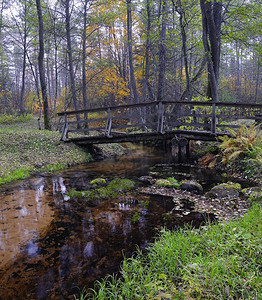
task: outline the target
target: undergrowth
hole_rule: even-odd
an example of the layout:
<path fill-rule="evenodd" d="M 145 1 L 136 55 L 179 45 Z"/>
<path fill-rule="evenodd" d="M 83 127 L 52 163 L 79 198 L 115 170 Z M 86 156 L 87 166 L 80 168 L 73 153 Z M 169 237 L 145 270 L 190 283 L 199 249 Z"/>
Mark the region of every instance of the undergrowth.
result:
<path fill-rule="evenodd" d="M 4 114 L 0 115 L 0 124 L 8 124 L 22 122 L 28 121 L 32 119 L 33 117 L 33 115 L 32 114 L 28 114 L 24 116 L 22 115 L 13 115 Z"/>
<path fill-rule="evenodd" d="M 249 128 L 243 125 L 236 131 L 230 128 L 231 137 L 226 136 L 221 138 L 222 142 L 220 148 L 222 151 L 223 158 L 222 161 L 225 165 L 231 166 L 235 169 L 243 173 L 247 178 L 262 176 L 262 133 L 261 126 L 251 125 Z"/>
<path fill-rule="evenodd" d="M 256 203 L 251 210 L 244 218 L 224 224 L 207 225 L 201 229 L 186 228 L 174 232 L 163 229 L 155 242 L 149 246 L 147 254 L 143 255 L 140 251 L 132 258 L 124 258 L 120 276 L 109 276 L 102 281 L 96 283 L 95 288 L 89 293 L 81 294 L 86 299 L 193 299 L 262 299 L 262 293 L 262 214 L 261 207 Z"/>

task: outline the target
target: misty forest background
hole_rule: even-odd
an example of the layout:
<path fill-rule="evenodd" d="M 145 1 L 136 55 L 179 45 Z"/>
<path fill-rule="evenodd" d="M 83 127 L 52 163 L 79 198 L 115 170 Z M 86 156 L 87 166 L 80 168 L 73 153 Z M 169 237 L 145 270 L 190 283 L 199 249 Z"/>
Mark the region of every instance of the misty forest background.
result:
<path fill-rule="evenodd" d="M 50 130 L 56 112 L 66 109 L 85 109 L 102 106 L 167 100 L 200 101 L 207 100 L 246 103 L 262 103 L 262 20 L 261 16 L 262 4 L 261 0 L 156 0 L 128 0 L 124 1 L 102 0 L 62 0 L 58 1 L 22 0 L 1 0 L 0 9 L 0 110 L 1 116 L 34 114 L 45 116 L 45 128 Z"/>

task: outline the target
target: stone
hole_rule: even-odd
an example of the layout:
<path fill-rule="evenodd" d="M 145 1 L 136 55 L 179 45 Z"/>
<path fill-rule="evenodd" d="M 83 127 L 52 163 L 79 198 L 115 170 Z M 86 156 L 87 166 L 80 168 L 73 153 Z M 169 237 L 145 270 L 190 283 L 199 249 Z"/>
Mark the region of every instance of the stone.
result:
<path fill-rule="evenodd" d="M 206 197 L 211 198 L 226 198 L 224 197 L 230 198 L 234 198 L 239 197 L 241 190 L 241 186 L 239 183 L 235 183 L 230 182 L 226 183 L 223 183 L 213 187 L 210 191 L 205 194 Z"/>
<path fill-rule="evenodd" d="M 140 181 L 146 184 L 154 184 L 156 180 L 157 179 L 155 179 L 151 176 L 141 176 L 140 178 L 139 176 L 139 181 Z"/>
<path fill-rule="evenodd" d="M 189 192 L 203 193 L 201 192 L 203 192 L 203 188 L 201 184 L 196 181 L 192 180 L 185 180 L 180 183 L 180 189 L 185 190 Z"/>

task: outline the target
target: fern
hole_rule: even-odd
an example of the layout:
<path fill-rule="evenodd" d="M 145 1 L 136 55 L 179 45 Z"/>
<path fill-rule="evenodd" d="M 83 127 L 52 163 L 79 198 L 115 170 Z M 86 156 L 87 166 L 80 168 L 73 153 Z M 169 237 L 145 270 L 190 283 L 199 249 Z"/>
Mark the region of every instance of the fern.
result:
<path fill-rule="evenodd" d="M 232 137 L 226 136 L 221 138 L 222 142 L 220 148 L 222 151 L 223 157 L 222 161 L 225 163 L 230 163 L 234 162 L 238 159 L 249 157 L 253 159 L 258 159 L 259 161 L 262 154 L 262 132 L 260 126 L 253 125 L 249 127 L 243 125 L 236 131 L 230 128 L 229 131 Z"/>

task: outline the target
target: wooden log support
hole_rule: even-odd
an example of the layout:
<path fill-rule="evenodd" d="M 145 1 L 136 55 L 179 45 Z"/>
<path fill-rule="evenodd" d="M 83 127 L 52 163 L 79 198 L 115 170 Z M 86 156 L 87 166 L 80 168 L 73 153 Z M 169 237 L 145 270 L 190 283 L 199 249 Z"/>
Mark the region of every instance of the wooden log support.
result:
<path fill-rule="evenodd" d="M 175 163 L 184 162 L 188 161 L 190 155 L 189 152 L 189 141 L 187 138 L 179 136 L 175 136 L 175 138 L 173 138 L 171 142 L 172 146 L 171 150 L 172 156 L 172 158 Z"/>
<path fill-rule="evenodd" d="M 188 148 L 189 144 L 189 143 L 188 139 L 184 138 L 181 138 L 179 141 L 179 158 L 181 162 L 186 162 L 188 160 L 189 156 Z"/>

